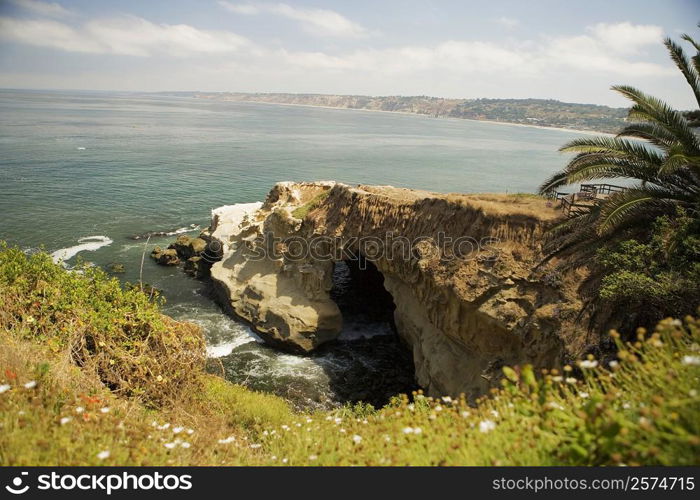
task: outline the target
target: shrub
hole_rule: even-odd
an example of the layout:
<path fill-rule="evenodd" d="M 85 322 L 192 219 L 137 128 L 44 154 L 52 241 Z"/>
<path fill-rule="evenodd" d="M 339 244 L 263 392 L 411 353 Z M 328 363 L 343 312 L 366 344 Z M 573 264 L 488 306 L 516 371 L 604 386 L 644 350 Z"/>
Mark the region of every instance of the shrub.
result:
<path fill-rule="evenodd" d="M 204 364 L 204 343 L 200 330 L 195 325 L 177 322 L 161 314 L 157 305 L 138 289 L 125 290 L 118 281 L 97 268 L 85 267 L 70 271 L 54 264 L 46 253 L 39 253 L 28 256 L 18 249 L 2 246 L 0 253 L 0 328 L 14 333 L 17 338 L 33 340 L 47 345 L 55 352 L 66 351 L 73 362 L 86 370 L 94 370 L 105 385 L 118 394 L 138 397 L 148 404 L 160 405 L 172 400 L 185 388 L 199 382 L 191 367 Z"/>

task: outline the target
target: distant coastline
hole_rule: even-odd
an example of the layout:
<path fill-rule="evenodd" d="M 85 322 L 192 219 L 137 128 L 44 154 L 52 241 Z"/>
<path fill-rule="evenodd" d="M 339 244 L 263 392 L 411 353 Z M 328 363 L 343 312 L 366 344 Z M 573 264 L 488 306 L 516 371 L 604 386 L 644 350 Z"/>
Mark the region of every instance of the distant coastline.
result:
<path fill-rule="evenodd" d="M 217 93 L 192 93 L 195 98 L 229 102 L 240 102 L 361 111 L 396 113 L 441 118 L 452 118 L 491 123 L 586 133 L 614 133 L 624 125 L 627 109 L 585 104 L 565 103 L 559 101 L 536 99 L 447 99 L 421 96 L 413 97 L 392 96 L 376 97 L 313 94 L 286 94 L 234 93 L 221 92 Z"/>

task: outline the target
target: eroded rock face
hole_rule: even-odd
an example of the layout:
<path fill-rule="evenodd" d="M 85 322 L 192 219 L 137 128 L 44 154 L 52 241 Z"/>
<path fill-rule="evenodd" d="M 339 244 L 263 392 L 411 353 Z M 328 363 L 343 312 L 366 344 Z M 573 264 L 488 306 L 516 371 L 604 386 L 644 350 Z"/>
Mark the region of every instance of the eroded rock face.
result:
<path fill-rule="evenodd" d="M 499 380 L 502 366 L 531 363 L 539 367 L 556 367 L 575 346 L 571 339 L 580 338 L 574 318 L 580 306 L 567 275 L 551 279 L 549 269 L 534 271 L 542 256 L 539 250 L 544 222 L 557 216 L 541 199 L 502 195 L 446 195 L 382 186 L 349 186 L 330 182 L 302 183 L 277 183 L 261 207 L 250 207 L 223 232 L 214 227 L 211 233 L 221 239 L 224 249 L 222 260 L 214 264 L 210 273 L 227 308 L 251 323 L 267 343 L 289 350 L 307 352 L 336 337 L 342 327 L 342 315 L 330 296 L 334 262 L 362 255 L 372 261 L 384 277 L 384 286 L 395 302 L 394 320 L 398 334 L 412 349 L 417 381 L 430 395 L 480 395 Z"/>

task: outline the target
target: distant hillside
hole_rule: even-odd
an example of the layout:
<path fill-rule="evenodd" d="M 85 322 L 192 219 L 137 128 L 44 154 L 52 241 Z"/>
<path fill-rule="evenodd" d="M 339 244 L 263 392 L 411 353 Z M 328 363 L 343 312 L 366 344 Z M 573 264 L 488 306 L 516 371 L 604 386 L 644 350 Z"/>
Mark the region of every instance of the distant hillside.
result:
<path fill-rule="evenodd" d="M 422 114 L 437 117 L 448 117 L 502 122 L 605 132 L 615 132 L 621 128 L 627 113 L 627 109 L 588 104 L 566 103 L 554 100 L 534 99 L 448 99 L 424 96 L 383 96 L 379 97 L 312 94 L 234 93 L 196 93 L 194 97 L 217 100 L 320 106 L 327 107 Z"/>

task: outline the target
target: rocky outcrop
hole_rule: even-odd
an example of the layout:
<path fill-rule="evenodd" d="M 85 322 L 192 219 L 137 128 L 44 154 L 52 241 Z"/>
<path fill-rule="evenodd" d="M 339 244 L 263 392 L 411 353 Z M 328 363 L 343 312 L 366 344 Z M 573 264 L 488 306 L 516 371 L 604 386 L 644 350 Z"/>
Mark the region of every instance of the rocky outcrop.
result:
<path fill-rule="evenodd" d="M 267 343 L 293 351 L 307 352 L 336 337 L 342 326 L 342 315 L 330 295 L 333 267 L 338 260 L 369 259 L 383 276 L 383 284 L 395 303 L 394 320 L 398 334 L 412 349 L 418 383 L 433 395 L 481 394 L 498 381 L 502 366 L 529 363 L 542 367 L 557 366 L 576 345 L 573 339 L 580 338 L 574 316 L 580 308 L 572 276 L 558 276 L 550 268 L 535 269 L 541 259 L 540 242 L 545 222 L 558 216 L 540 198 L 512 195 L 446 195 L 382 186 L 350 186 L 330 182 L 278 183 L 261 206 L 242 210 L 223 232 L 215 219 L 210 235 L 224 247 L 221 261 L 212 265 L 211 276 L 227 309 L 250 322 Z"/>

